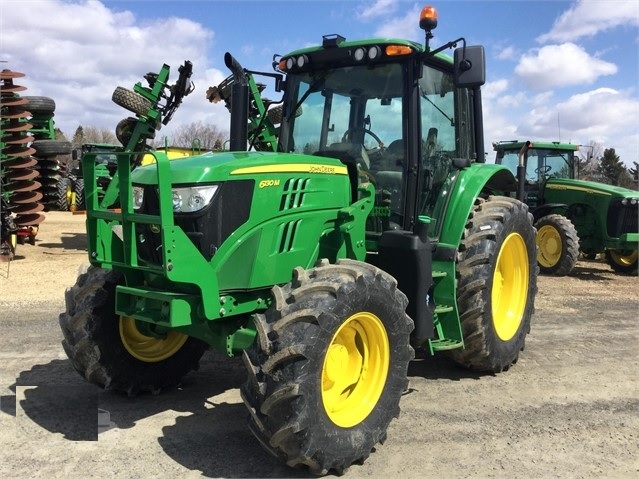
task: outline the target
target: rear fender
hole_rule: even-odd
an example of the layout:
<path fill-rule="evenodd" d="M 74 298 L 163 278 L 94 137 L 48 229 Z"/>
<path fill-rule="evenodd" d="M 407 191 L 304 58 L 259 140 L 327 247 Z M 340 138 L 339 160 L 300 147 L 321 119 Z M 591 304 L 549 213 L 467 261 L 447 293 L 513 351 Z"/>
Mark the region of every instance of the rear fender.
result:
<path fill-rule="evenodd" d="M 513 174 L 504 167 L 497 165 L 476 163 L 457 172 L 457 177 L 453 182 L 446 209 L 441 219 L 438 233 L 439 237 L 433 252 L 433 274 L 437 276 L 434 286 L 433 295 L 435 304 L 445 309 L 439 313 L 436 308 L 436 321 L 437 331 L 441 330 L 439 339 L 455 340 L 458 344 L 463 344 L 463 338 L 457 305 L 456 257 L 463 233 L 477 198 L 493 195 L 515 195 L 516 189 L 516 182 Z"/>
<path fill-rule="evenodd" d="M 480 164 L 475 163 L 471 167 L 460 170 L 451 192 L 448 206 L 442 224 L 438 245 L 442 247 L 458 248 L 464 229 L 477 197 L 482 196 L 486 197 L 490 195 L 509 195 L 516 190 L 516 181 L 514 175 L 506 168 L 500 165 Z"/>

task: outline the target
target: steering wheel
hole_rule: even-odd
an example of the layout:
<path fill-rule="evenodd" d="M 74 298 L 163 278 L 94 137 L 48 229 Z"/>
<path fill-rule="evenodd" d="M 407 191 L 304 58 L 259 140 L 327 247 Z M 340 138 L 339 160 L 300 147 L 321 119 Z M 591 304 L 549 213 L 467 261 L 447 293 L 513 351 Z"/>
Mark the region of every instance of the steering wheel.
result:
<path fill-rule="evenodd" d="M 377 147 L 380 151 L 384 151 L 384 143 L 375 133 L 368 129 L 356 128 L 350 128 L 343 134 L 341 142 L 347 142 L 349 137 L 353 135 L 357 131 L 362 131 L 366 134 L 370 135 L 377 143 Z M 366 151 L 370 151 L 375 148 L 371 148 Z"/>
<path fill-rule="evenodd" d="M 537 168 L 533 171 L 537 174 L 541 174 L 545 175 L 551 171 L 552 170 L 552 166 L 550 165 L 545 165 L 542 167 Z"/>

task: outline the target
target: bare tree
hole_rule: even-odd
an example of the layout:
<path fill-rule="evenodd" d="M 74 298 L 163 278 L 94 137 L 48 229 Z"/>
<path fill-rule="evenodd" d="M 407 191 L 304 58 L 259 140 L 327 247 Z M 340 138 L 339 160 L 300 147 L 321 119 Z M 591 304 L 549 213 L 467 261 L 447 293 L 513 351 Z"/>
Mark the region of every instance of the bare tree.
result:
<path fill-rule="evenodd" d="M 72 142 L 74 148 L 79 148 L 82 144 L 91 143 L 120 144 L 116 137 L 115 132 L 110 129 L 104 127 L 88 126 L 79 126 L 76 130 Z"/>
<path fill-rule="evenodd" d="M 601 176 L 597 170 L 604 152 L 604 148 L 602 144 L 592 140 L 586 145 L 580 145 L 580 147 L 577 158 L 579 162 L 579 178 L 584 180 L 601 181 Z"/>
<path fill-rule="evenodd" d="M 228 132 L 219 130 L 215 125 L 205 125 L 200 121 L 184 124 L 177 127 L 168 143 L 169 146 L 185 148 L 192 148 L 204 150 L 220 150 L 228 136 Z M 163 144 L 157 146 L 164 146 Z"/>

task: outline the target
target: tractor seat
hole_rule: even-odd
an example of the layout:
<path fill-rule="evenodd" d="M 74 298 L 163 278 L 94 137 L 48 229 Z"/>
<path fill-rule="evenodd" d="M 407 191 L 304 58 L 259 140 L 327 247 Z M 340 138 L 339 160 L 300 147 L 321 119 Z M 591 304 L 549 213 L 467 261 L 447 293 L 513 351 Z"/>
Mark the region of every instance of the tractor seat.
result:
<path fill-rule="evenodd" d="M 403 168 L 404 158 L 405 156 L 404 143 L 401 138 L 390 143 L 383 153 L 380 160 L 376 162 L 372 169 L 379 171 L 386 171 L 401 172 Z"/>

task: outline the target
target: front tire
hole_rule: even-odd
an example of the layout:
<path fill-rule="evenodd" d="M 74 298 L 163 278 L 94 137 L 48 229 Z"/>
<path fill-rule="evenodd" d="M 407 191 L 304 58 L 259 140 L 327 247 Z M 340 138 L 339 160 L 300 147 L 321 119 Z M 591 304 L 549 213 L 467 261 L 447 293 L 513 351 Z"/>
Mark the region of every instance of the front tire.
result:
<path fill-rule="evenodd" d="M 153 105 L 150 101 L 140 94 L 122 87 L 117 86 L 112 95 L 112 101 L 118 105 L 139 116 L 146 116 Z"/>
<path fill-rule="evenodd" d="M 541 272 L 548 275 L 562 276 L 570 274 L 576 265 L 579 257 L 579 240 L 577 232 L 571 221 L 567 218 L 558 214 L 553 214 L 542 217 L 538 220 L 535 225 L 537 232 L 536 240 L 538 248 L 538 263 Z"/>
<path fill-rule="evenodd" d="M 292 281 L 285 286 L 273 288 L 274 304 L 265 314 L 256 315 L 258 337 L 253 347 L 244 353 L 244 360 L 249 372 L 248 380 L 241 389 L 243 400 L 251 412 L 249 423 L 252 431 L 264 447 L 292 467 L 306 467 L 315 474 L 327 474 L 330 469 L 342 474 L 353 462 L 363 462 L 377 443 L 384 441 L 390 421 L 399 415 L 399 400 L 407 385 L 407 367 L 414 354 L 408 340 L 414 324 L 404 311 L 408 301 L 391 276 L 369 264 L 343 259 L 333 265 L 324 260 L 311 270 L 296 269 Z"/>
<path fill-rule="evenodd" d="M 86 273 L 80 275 L 75 285 L 66 291 L 66 311 L 59 315 L 59 321 L 64 337 L 62 344 L 75 369 L 89 382 L 106 389 L 125 392 L 130 396 L 144 391 L 157 392 L 163 388 L 177 384 L 191 370 L 197 368 L 200 359 L 207 347 L 203 342 L 172 330 L 161 339 L 144 335 L 139 331 L 131 318 L 119 317 L 115 314 L 115 287 L 124 281 L 120 272 L 90 266 Z"/>
<path fill-rule="evenodd" d="M 524 347 L 526 336 L 529 332 L 537 288 L 536 281 L 537 274 L 535 236 L 531 215 L 526 205 L 512 198 L 491 196 L 486 200 L 478 198 L 473 211 L 466 225 L 458 255 L 457 276 L 457 301 L 465 346 L 464 350 L 450 350 L 451 357 L 459 364 L 471 369 L 496 373 L 506 370 L 517 361 L 520 352 Z"/>
<path fill-rule="evenodd" d="M 605 251 L 605 257 L 607 262 L 615 272 L 629 275 L 638 273 L 638 250 L 617 250 L 611 249 Z"/>

